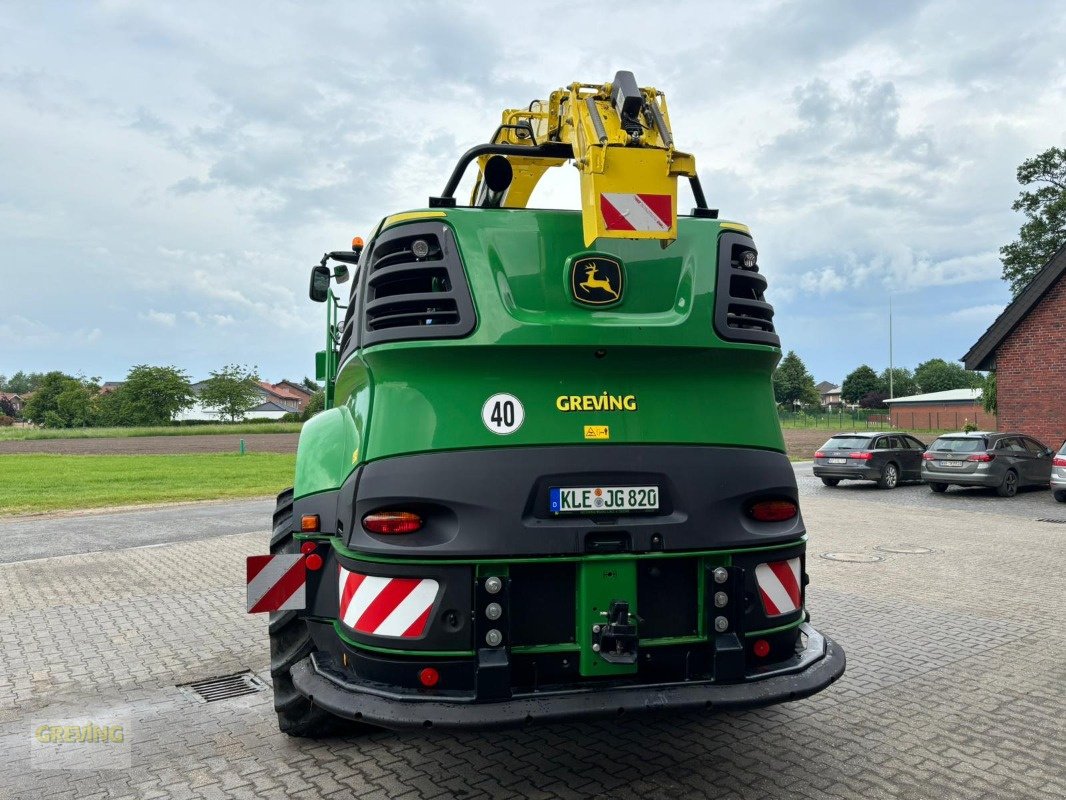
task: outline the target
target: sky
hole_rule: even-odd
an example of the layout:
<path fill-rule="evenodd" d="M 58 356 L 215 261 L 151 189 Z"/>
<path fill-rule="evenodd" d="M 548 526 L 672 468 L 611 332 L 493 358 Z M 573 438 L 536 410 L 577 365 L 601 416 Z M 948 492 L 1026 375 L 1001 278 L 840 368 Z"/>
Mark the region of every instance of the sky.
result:
<path fill-rule="evenodd" d="M 695 154 L 709 204 L 753 229 L 784 349 L 797 351 L 817 380 L 840 381 L 855 365 L 888 366 L 888 300 L 893 307 L 894 365 L 912 368 L 928 358 L 959 359 L 1010 300 L 997 250 L 1016 237 L 1022 218 L 1009 208 L 1020 190 L 1014 172 L 1023 160 L 1066 141 L 1066 7 L 1060 2 L 694 2 L 655 6 L 633 2 L 441 3 L 109 2 L 0 3 L 0 374 L 53 369 L 118 381 L 134 363 L 173 364 L 197 379 L 228 363 L 249 364 L 271 381 L 313 374 L 313 353 L 324 345 L 324 311 L 306 298 L 309 269 L 326 250 L 343 248 L 389 213 L 423 206 L 439 192 L 462 151 L 489 138 L 503 108 L 522 107 L 573 81 L 605 83 L 621 68 L 667 94 L 677 147 Z M 576 207 L 576 180 L 564 174 L 541 192 L 542 204 Z"/>

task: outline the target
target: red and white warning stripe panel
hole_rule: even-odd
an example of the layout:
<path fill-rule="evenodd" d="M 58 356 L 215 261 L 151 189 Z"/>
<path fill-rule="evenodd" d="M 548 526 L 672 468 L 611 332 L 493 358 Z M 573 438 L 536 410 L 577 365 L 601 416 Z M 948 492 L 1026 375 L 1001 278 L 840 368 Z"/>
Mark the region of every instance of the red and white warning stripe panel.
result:
<path fill-rule="evenodd" d="M 426 578 L 393 578 L 364 575 L 339 567 L 339 618 L 347 627 L 364 634 L 405 638 L 418 638 L 424 633 L 439 587 L 438 581 Z"/>
<path fill-rule="evenodd" d="M 668 232 L 673 227 L 673 203 L 671 195 L 634 193 L 604 193 L 600 194 L 600 208 L 607 231 Z"/>
<path fill-rule="evenodd" d="M 801 606 L 801 559 L 797 557 L 784 561 L 760 564 L 756 567 L 755 574 L 764 610 L 767 617 L 779 616 L 797 611 Z"/>
<path fill-rule="evenodd" d="M 303 553 L 249 556 L 246 562 L 247 608 L 249 613 L 271 612 L 302 609 L 306 607 L 306 570 Z"/>

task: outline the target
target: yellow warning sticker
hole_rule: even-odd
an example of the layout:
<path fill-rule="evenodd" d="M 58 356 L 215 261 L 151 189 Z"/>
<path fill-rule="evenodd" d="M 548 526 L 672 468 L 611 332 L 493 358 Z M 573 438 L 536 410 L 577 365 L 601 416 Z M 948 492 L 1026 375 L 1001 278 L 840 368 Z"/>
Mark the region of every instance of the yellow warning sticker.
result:
<path fill-rule="evenodd" d="M 586 425 L 584 428 L 584 438 L 587 440 L 606 440 L 610 438 L 609 431 L 609 426 L 605 425 Z"/>

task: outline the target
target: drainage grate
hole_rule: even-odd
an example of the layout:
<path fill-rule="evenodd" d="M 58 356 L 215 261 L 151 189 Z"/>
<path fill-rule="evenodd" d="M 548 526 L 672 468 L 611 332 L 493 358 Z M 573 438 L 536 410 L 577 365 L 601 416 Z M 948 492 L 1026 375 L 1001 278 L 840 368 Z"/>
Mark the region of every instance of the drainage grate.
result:
<path fill-rule="evenodd" d="M 939 551 L 930 548 L 916 545 L 904 544 L 897 545 L 878 545 L 873 549 L 883 552 L 901 554 L 931 554 Z"/>
<path fill-rule="evenodd" d="M 200 702 L 210 702 L 257 693 L 265 689 L 266 685 L 250 671 L 244 671 L 230 675 L 208 678 L 177 686 L 182 692 Z"/>
<path fill-rule="evenodd" d="M 846 552 L 831 552 L 821 554 L 822 558 L 833 561 L 857 563 L 877 563 L 884 560 L 883 556 L 870 553 Z"/>
<path fill-rule="evenodd" d="M 1066 519 L 1052 518 L 1038 518 L 1036 521 L 1048 523 L 1066 524 Z"/>

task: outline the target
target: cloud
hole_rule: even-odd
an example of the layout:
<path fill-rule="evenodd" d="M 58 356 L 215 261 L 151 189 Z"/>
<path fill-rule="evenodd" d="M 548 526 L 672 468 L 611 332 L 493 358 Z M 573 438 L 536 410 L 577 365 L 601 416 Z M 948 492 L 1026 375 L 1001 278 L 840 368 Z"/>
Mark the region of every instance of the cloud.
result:
<path fill-rule="evenodd" d="M 150 322 L 166 327 L 174 327 L 176 323 L 176 314 L 169 312 L 161 312 L 151 309 L 148 312 L 138 312 L 138 318 Z"/>
<path fill-rule="evenodd" d="M 989 323 L 1001 314 L 1004 309 L 1004 305 L 994 304 L 983 304 L 953 311 L 948 316 L 952 321 L 970 323 Z"/>

